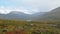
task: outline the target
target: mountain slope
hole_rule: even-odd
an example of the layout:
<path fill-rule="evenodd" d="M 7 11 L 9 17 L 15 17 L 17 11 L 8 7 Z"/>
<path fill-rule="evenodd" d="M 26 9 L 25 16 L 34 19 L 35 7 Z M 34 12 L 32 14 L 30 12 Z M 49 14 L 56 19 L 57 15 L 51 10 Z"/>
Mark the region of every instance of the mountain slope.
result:
<path fill-rule="evenodd" d="M 60 7 L 57 8 L 52 10 L 53 11 L 47 12 L 41 12 L 34 14 L 31 15 L 20 12 L 19 12 L 15 11 L 17 12 L 13 11 L 8 14 L 0 14 L 0 19 L 6 19 L 19 20 L 60 20 Z"/>
<path fill-rule="evenodd" d="M 4 19 L 13 20 L 33 20 L 40 15 L 41 16 L 46 12 L 42 12 L 36 13 L 31 15 L 23 13 L 23 12 L 12 11 L 8 14 L 0 14 L 0 19 Z"/>
<path fill-rule="evenodd" d="M 33 14 L 30 16 L 30 20 L 35 20 L 39 17 L 40 17 L 46 13 L 48 12 L 40 12 L 38 13 Z"/>
<path fill-rule="evenodd" d="M 10 19 L 15 20 L 13 19 L 20 20 L 24 20 L 28 18 L 29 15 L 30 17 L 30 15 L 20 12 L 12 12 L 8 14 L 0 14 L 0 19 Z"/>
<path fill-rule="evenodd" d="M 51 11 L 47 13 L 40 17 L 38 15 L 39 19 L 38 17 L 37 20 L 60 20 L 60 7 L 59 7 L 55 9 L 54 9 Z"/>

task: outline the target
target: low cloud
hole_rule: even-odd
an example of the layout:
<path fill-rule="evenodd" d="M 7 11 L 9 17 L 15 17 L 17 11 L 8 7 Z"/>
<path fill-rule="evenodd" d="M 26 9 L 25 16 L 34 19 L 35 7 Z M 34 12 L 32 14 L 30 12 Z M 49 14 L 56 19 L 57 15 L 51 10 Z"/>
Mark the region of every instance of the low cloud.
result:
<path fill-rule="evenodd" d="M 0 2 L 3 2 L 3 3 L 0 3 L 0 4 L 2 4 L 2 5 L 0 5 L 0 7 L 3 6 L 6 8 L 6 7 L 9 7 L 9 10 L 10 10 L 10 8 L 12 8 L 11 10 L 13 10 L 13 8 L 16 8 L 16 10 L 22 10 L 22 12 L 24 12 L 24 13 L 36 13 L 36 12 L 46 12 L 46 11 L 49 11 L 57 7 L 60 7 L 60 0 L 4 0 L 4 1 L 0 1 Z M 15 9 L 14 10 L 15 10 Z"/>

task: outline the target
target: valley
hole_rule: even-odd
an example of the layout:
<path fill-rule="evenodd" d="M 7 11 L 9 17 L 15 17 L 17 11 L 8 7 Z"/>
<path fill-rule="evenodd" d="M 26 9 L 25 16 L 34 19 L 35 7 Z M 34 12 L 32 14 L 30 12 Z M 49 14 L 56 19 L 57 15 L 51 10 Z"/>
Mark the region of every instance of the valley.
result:
<path fill-rule="evenodd" d="M 0 34 L 17 34 L 15 33 L 20 34 L 60 34 L 60 21 L 28 21 L 16 20 L 1 20 L 0 18 Z"/>

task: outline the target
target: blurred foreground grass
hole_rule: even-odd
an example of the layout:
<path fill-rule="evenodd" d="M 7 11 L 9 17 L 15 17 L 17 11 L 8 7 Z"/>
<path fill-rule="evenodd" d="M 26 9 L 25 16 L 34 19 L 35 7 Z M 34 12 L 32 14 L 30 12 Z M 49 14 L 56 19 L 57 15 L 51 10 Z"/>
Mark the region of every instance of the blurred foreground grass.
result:
<path fill-rule="evenodd" d="M 28 21 L 16 20 L 1 20 L 0 18 L 0 34 L 60 34 L 60 21 Z"/>

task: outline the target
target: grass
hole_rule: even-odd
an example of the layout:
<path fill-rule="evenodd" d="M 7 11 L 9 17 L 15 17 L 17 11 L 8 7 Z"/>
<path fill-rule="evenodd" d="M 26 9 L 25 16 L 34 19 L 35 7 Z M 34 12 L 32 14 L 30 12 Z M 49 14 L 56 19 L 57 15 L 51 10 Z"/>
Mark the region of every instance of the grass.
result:
<path fill-rule="evenodd" d="M 16 33 L 16 32 L 20 34 L 60 34 L 60 21 L 56 20 L 58 21 L 33 21 L 27 22 L 29 21 L 16 20 L 1 20 L 0 18 L 0 33 L 3 34 L 8 34 L 9 32 L 13 32 Z M 13 33 L 9 33 L 11 34 Z"/>

